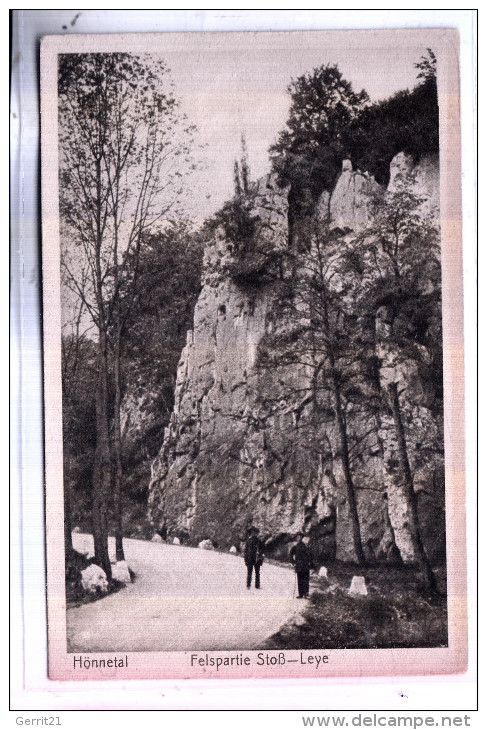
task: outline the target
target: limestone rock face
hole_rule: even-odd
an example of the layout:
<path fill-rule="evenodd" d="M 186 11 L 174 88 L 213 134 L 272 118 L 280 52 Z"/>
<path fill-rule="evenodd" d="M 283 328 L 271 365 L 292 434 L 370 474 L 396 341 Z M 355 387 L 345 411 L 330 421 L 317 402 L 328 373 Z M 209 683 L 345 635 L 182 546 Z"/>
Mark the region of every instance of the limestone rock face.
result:
<path fill-rule="evenodd" d="M 439 219 L 440 207 L 440 168 L 438 155 L 426 155 L 415 165 L 413 157 L 401 151 L 391 162 L 391 175 L 389 181 L 388 190 L 397 190 L 400 184 L 412 182 L 412 190 L 425 199 L 418 210 L 423 216 L 430 215 Z"/>
<path fill-rule="evenodd" d="M 142 440 L 143 434 L 149 430 L 153 426 L 157 419 L 155 414 L 151 412 L 150 406 L 152 393 L 150 389 L 141 389 L 131 388 L 125 395 L 123 401 L 121 411 L 121 428 L 124 439 L 125 445 L 130 447 Z"/>
<path fill-rule="evenodd" d="M 370 205 L 374 195 L 380 194 L 382 190 L 381 186 L 377 184 L 374 178 L 360 171 L 354 171 L 350 160 L 344 160 L 343 169 L 334 189 L 329 202 L 329 213 L 332 224 L 341 228 L 349 228 L 355 231 L 360 230 L 371 220 Z"/>
<path fill-rule="evenodd" d="M 430 155 L 423 157 L 416 165 L 412 156 L 402 152 L 393 158 L 390 168 L 390 179 L 388 187 L 389 192 L 396 190 L 403 184 L 411 185 L 412 190 L 424 199 L 418 211 L 423 217 L 432 216 L 438 223 L 440 212 L 440 184 L 439 161 L 438 155 Z"/>
<path fill-rule="evenodd" d="M 330 219 L 330 193 L 325 190 L 321 195 L 318 201 L 315 211 L 315 217 L 319 222 L 329 223 Z"/>
<path fill-rule="evenodd" d="M 311 391 L 313 373 L 307 364 L 261 366 L 261 346 L 266 337 L 290 331 L 280 305 L 279 282 L 272 279 L 245 285 L 230 274 L 235 260 L 235 245 L 219 227 L 205 250 L 202 290 L 195 308 L 193 329 L 188 332 L 177 370 L 174 407 L 159 454 L 153 463 L 149 495 L 149 515 L 155 529 L 185 536 L 185 542 L 195 545 L 210 538 L 220 549 L 242 544 L 250 524 L 258 527 L 268 555 L 287 560 L 297 531 L 305 531 L 312 551 L 321 561 L 354 559 L 351 524 L 340 460 L 339 438 L 332 420 L 317 422 Z M 354 462 L 358 510 L 366 559 L 409 562 L 412 555 L 403 496 L 397 486 L 396 446 L 391 423 L 382 422 L 379 436 L 369 417 L 358 415 L 349 421 L 350 433 L 361 446 L 360 458 Z M 341 228 L 361 229 L 370 221 L 370 200 L 384 192 L 371 176 L 354 170 L 347 160 L 331 198 L 324 195 L 319 203 L 318 219 Z M 254 208 L 259 217 L 259 234 L 278 251 L 288 246 L 287 191 L 280 191 L 270 176 L 259 183 Z M 425 193 L 425 213 L 434 213 L 438 189 L 436 178 L 437 164 L 432 157 L 415 166 L 407 156 L 400 155 L 391 163 L 391 186 L 400 184 L 401 176 L 416 174 L 416 190 Z M 413 400 L 418 424 L 418 442 L 437 439 L 437 429 L 420 392 Z M 419 485 L 428 491 L 431 473 L 418 467 Z M 388 379 L 387 366 L 380 378 Z"/>
<path fill-rule="evenodd" d="M 299 420 L 311 408 L 304 397 L 288 397 L 287 392 L 299 390 L 299 384 L 308 385 L 310 374 L 304 369 L 275 368 L 272 372 L 257 368 L 258 347 L 263 337 L 285 327 L 276 308 L 275 284 L 271 283 L 259 289 L 241 287 L 231 280 L 225 268 L 233 259 L 232 243 L 218 230 L 205 255 L 203 288 L 194 312 L 194 329 L 190 331 L 178 366 L 174 409 L 161 452 L 153 464 L 149 500 L 151 519 L 157 527 L 165 523 L 171 532 L 187 531 L 195 543 L 209 535 L 220 544 L 240 544 L 250 523 L 256 525 L 265 541 L 273 540 L 277 551 L 287 558 L 289 545 L 304 524 L 318 532 L 333 521 L 332 496 L 325 493 L 332 486 L 324 473 L 318 457 L 310 451 L 311 439 L 300 435 L 297 429 Z M 269 235 L 277 235 L 285 247 L 287 241 L 286 194 L 278 191 L 267 180 L 258 206 L 262 230 L 269 221 Z"/>

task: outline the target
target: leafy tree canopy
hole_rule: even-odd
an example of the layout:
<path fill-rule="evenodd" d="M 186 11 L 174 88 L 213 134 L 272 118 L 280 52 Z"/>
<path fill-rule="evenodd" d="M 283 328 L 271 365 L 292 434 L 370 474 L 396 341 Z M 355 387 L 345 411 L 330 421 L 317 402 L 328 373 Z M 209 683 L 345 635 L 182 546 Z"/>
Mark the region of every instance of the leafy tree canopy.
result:
<path fill-rule="evenodd" d="M 324 189 L 331 189 L 335 181 L 345 150 L 344 144 L 349 126 L 368 102 L 368 96 L 364 90 L 355 94 L 350 83 L 344 79 L 336 64 L 322 66 L 292 81 L 288 88 L 291 99 L 291 108 L 286 130 L 281 133 L 277 142 L 270 150 L 272 165 L 281 185 L 296 185 L 306 180 L 309 187 L 319 194 Z"/>

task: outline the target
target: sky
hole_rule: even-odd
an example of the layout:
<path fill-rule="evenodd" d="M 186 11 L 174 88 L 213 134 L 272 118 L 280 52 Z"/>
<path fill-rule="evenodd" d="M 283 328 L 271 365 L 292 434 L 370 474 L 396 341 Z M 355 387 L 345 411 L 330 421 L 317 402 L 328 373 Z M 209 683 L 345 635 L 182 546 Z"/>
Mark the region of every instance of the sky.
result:
<path fill-rule="evenodd" d="M 427 39 L 409 35 L 408 43 L 398 42 L 397 34 L 389 35 L 385 43 L 378 45 L 366 34 L 352 36 L 346 33 L 333 36 L 317 32 L 307 34 L 293 33 L 255 34 L 208 34 L 203 40 L 199 34 L 188 34 L 184 44 L 165 42 L 160 51 L 167 63 L 183 110 L 198 129 L 196 140 L 203 148 L 196 153 L 206 169 L 194 177 L 191 186 L 193 190 L 188 210 L 197 218 L 203 218 L 215 211 L 233 194 L 233 161 L 239 157 L 241 135 L 245 134 L 252 177 L 257 178 L 269 172 L 268 150 L 285 126 L 291 100 L 286 90 L 291 80 L 323 64 L 337 64 L 345 79 L 351 82 L 355 91 L 365 89 L 372 100 L 384 99 L 399 90 L 414 87 L 418 70 L 414 67 L 428 47 Z"/>

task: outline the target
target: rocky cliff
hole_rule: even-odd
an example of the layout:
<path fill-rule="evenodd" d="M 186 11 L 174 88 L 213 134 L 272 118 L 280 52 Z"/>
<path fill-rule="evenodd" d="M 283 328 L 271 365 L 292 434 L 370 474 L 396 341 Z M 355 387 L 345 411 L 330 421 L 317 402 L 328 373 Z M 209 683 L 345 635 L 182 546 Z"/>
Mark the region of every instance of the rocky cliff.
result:
<path fill-rule="evenodd" d="M 189 331 L 178 367 L 174 409 L 159 454 L 153 463 L 149 497 L 149 514 L 154 527 L 194 543 L 208 537 L 223 547 L 241 543 L 250 524 L 257 525 L 269 553 L 285 557 L 297 531 L 304 529 L 319 560 L 353 558 L 350 518 L 341 468 L 337 435 L 332 420 L 318 419 L 311 395 L 313 372 L 308 364 L 261 366 L 258 351 L 265 338 L 284 332 L 290 327 L 282 311 L 278 279 L 262 277 L 259 284 L 229 274 L 235 261 L 234 244 L 219 227 L 205 252 L 202 290 L 195 309 L 193 330 Z M 353 464 L 362 539 L 368 560 L 412 560 L 413 553 L 409 538 L 407 509 L 396 476 L 396 447 L 392 416 L 372 425 L 368 414 L 350 417 L 350 429 L 360 447 Z M 323 193 L 316 210 L 316 218 L 344 231 L 361 231 L 371 220 L 372 201 L 382 190 L 369 174 L 354 170 L 347 160 L 331 195 Z M 260 181 L 252 206 L 258 214 L 262 251 L 283 252 L 288 244 L 287 191 L 278 189 L 272 178 Z M 404 175 L 414 173 L 416 190 L 423 198 L 422 215 L 438 215 L 439 177 L 437 158 L 429 157 L 416 164 L 402 153 L 391 164 L 390 188 L 397 186 Z M 437 421 L 428 409 L 428 400 L 414 374 L 413 361 L 402 379 L 411 393 L 417 433 L 410 429 L 407 436 L 414 467 L 414 454 L 439 438 Z M 425 467 L 417 466 L 415 482 L 423 523 L 441 519 L 441 460 L 432 457 Z M 397 364 L 383 351 L 382 381 L 386 381 Z M 442 548 L 425 533 L 427 548 L 433 554 Z"/>

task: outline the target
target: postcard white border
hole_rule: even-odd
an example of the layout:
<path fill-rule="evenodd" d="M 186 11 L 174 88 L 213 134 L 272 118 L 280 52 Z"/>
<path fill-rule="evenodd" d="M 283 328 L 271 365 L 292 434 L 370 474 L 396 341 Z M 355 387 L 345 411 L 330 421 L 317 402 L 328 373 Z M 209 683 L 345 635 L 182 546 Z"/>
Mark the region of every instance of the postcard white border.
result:
<path fill-rule="evenodd" d="M 463 86 L 462 95 L 463 93 L 462 104 L 463 106 L 467 105 L 467 111 L 464 108 L 463 119 L 467 118 L 467 136 L 471 126 L 471 109 L 468 105 L 472 104 L 472 81 L 473 69 L 470 67 L 472 62 L 472 39 L 471 35 L 472 31 L 472 18 L 468 16 L 468 11 L 464 12 L 462 18 L 458 15 L 463 11 L 456 11 L 452 14 L 447 11 L 442 11 L 441 16 L 435 11 L 402 11 L 395 11 L 394 24 L 405 26 L 409 24 L 417 27 L 419 24 L 432 25 L 432 15 L 436 25 L 447 25 L 451 27 L 460 25 L 462 32 L 462 53 L 467 62 L 463 66 L 463 73 L 462 78 Z M 317 12 L 309 11 L 299 12 L 299 17 L 293 16 L 296 23 L 300 28 L 305 27 L 322 27 L 326 26 L 325 11 Z M 471 240 L 475 230 L 474 223 L 472 229 L 472 212 L 474 208 L 472 196 L 467 189 L 466 196 L 464 187 L 464 213 L 467 212 L 466 219 L 464 215 L 464 228 L 467 228 Z M 471 153 L 472 140 L 467 138 L 465 143 L 465 124 L 463 128 L 464 136 L 464 152 L 463 156 L 464 172 L 464 181 L 465 179 L 465 169 L 467 173 L 467 181 L 472 181 L 473 165 L 473 161 Z M 373 16 L 377 19 L 377 15 L 374 11 L 353 11 L 353 21 L 359 24 L 363 27 L 370 23 L 374 24 Z M 39 690 L 46 691 L 48 686 L 54 689 L 53 683 L 43 681 L 42 671 L 35 676 L 35 671 L 30 674 L 31 683 Z M 33 506 L 32 503 L 23 512 L 23 518 L 24 526 L 32 524 L 31 515 Z M 472 255 L 471 247 L 467 247 L 468 256 L 466 262 L 467 273 L 472 276 L 472 263 L 474 259 Z M 215 24 L 215 17 L 211 18 L 211 13 L 215 14 L 219 11 L 199 11 L 204 13 L 208 30 L 212 20 Z M 348 23 L 339 23 L 340 13 L 334 13 L 335 26 L 343 27 L 350 24 L 352 20 L 350 15 L 347 16 Z M 472 326 L 467 329 L 467 344 L 476 338 L 474 334 L 472 337 Z M 111 15 L 109 24 L 117 19 L 117 11 L 106 11 L 107 15 Z M 283 16 L 281 10 L 278 19 L 275 13 L 273 17 L 275 25 L 283 22 Z M 181 21 L 183 13 L 187 21 L 189 11 L 174 11 L 174 15 L 180 14 L 179 21 Z M 250 11 L 236 11 L 241 15 L 236 19 L 242 23 L 243 15 Z M 268 14 L 274 11 L 263 11 L 260 20 L 265 22 L 264 15 L 269 18 Z M 471 297 L 469 295 L 470 303 L 467 302 L 467 312 L 472 312 L 472 306 Z M 72 11 L 58 11 L 58 19 L 61 20 L 61 13 L 65 16 Z M 35 535 L 33 541 L 39 548 L 40 542 Z M 154 22 L 158 21 L 153 12 L 149 11 Z M 311 18 L 315 20 L 320 16 L 318 22 L 313 26 Z M 69 690 L 68 686 L 64 683 L 63 690 Z M 42 617 L 36 616 L 34 622 L 37 622 Z M 288 14 L 285 20 L 289 23 L 290 19 Z M 470 536 L 469 543 L 471 549 L 472 540 Z M 167 12 L 164 19 L 169 20 Z M 456 679 L 450 678 L 449 684 Z M 125 14 L 125 21 L 130 20 Z M 433 678 L 428 678 L 430 685 Z M 377 680 L 371 680 L 372 683 L 377 683 Z M 132 28 L 134 27 L 133 22 L 130 22 Z M 469 536 L 473 534 L 469 529 Z M 119 25 L 116 30 L 121 30 Z M 328 21 L 331 19 L 328 13 Z M 96 29 L 100 29 L 99 23 Z M 189 688 L 187 682 L 185 688 Z M 38 11 L 47 13 L 49 11 Z M 29 651 L 27 651 L 27 658 L 29 655 Z M 144 686 L 148 689 L 146 682 Z M 35 14 L 36 11 L 29 11 Z M 201 20 L 201 13 L 198 20 Z M 117 21 L 120 23 L 120 16 Z M 39 424 L 36 429 L 39 431 Z M 377 28 L 377 21 L 376 19 L 375 23 Z M 134 13 L 136 16 L 141 14 Z M 346 13 L 350 11 L 341 11 Z M 306 16 L 306 22 L 303 20 Z M 468 294 L 472 291 L 470 288 Z M 446 682 L 448 678 L 444 678 Z M 198 11 L 191 11 L 197 13 Z M 297 11 L 290 11 L 294 13 Z M 465 76 L 467 77 L 466 83 Z"/>

